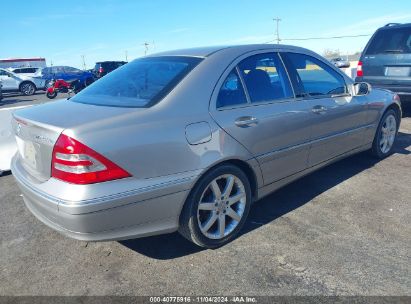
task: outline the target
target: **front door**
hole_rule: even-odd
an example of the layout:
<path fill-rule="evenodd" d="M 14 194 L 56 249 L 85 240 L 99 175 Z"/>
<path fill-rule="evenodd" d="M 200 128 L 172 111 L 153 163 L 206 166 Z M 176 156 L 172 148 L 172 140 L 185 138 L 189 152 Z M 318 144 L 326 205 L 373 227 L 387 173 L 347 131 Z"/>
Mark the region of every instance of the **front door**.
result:
<path fill-rule="evenodd" d="M 227 72 L 221 83 L 218 95 L 210 111 L 212 116 L 223 129 L 250 151 L 258 161 L 262 170 L 265 185 L 303 170 L 307 167 L 307 161 L 310 135 L 309 120 L 312 119 L 308 101 L 302 100 L 295 100 L 291 86 L 280 59 L 276 53 L 262 53 L 245 58 L 233 69 Z"/>
<path fill-rule="evenodd" d="M 11 90 L 18 90 L 19 86 L 19 80 L 17 77 L 10 73 L 6 71 L 2 70 L 0 70 L 0 79 L 2 86 L 2 90 L 6 91 Z"/>
<path fill-rule="evenodd" d="M 286 53 L 282 55 L 285 61 L 292 80 L 294 83 L 299 96 L 307 102 L 311 110 L 311 114 L 314 118 L 311 128 L 312 132 L 311 139 L 311 144 L 308 165 L 313 166 L 354 149 L 362 145 L 364 138 L 364 129 L 366 122 L 366 106 L 359 98 L 352 96 L 346 84 L 344 77 L 339 73 L 322 61 L 309 55 L 297 53 Z"/>

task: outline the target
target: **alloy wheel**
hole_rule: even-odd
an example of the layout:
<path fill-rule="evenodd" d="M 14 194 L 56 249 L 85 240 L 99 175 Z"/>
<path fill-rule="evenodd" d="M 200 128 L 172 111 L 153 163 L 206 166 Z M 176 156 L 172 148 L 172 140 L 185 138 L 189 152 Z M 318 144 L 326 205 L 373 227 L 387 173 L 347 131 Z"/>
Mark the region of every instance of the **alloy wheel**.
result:
<path fill-rule="evenodd" d="M 33 85 L 29 83 L 25 83 L 27 84 L 23 84 L 22 89 L 23 94 L 28 95 L 30 95 L 34 94 L 35 89 Z"/>
<path fill-rule="evenodd" d="M 244 185 L 240 179 L 234 175 L 230 174 L 226 174 L 218 177 L 211 181 L 202 194 L 197 211 L 197 218 L 199 227 L 202 234 L 211 239 L 221 239 L 229 235 L 237 227 L 241 220 L 244 213 L 247 202 L 247 198 Z"/>
<path fill-rule="evenodd" d="M 396 119 L 392 114 L 387 116 L 381 127 L 381 133 L 379 142 L 379 146 L 382 153 L 386 154 L 390 151 L 394 143 L 397 130 L 397 126 Z"/>

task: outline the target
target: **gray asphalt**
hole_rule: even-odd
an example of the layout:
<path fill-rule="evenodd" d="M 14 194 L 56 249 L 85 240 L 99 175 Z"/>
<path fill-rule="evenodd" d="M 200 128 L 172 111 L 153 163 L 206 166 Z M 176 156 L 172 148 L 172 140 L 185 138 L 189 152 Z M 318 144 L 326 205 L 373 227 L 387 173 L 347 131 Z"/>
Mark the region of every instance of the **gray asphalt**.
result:
<path fill-rule="evenodd" d="M 411 118 L 404 118 L 393 155 L 380 162 L 363 153 L 338 162 L 289 185 L 255 204 L 242 235 L 230 244 L 215 250 L 202 250 L 175 234 L 118 242 L 88 243 L 69 239 L 50 229 L 34 218 L 25 208 L 15 182 L 11 174 L 0 177 L 0 295 L 406 295 L 411 296 Z M 40 101 L 43 95 L 35 95 Z"/>

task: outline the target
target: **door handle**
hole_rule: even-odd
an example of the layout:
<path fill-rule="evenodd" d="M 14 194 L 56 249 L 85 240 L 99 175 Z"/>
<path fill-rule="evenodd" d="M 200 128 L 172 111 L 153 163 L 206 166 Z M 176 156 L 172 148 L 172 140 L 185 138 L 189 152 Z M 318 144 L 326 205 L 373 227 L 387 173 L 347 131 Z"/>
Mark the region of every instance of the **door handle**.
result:
<path fill-rule="evenodd" d="M 250 116 L 244 116 L 236 119 L 235 122 L 236 126 L 241 127 L 249 127 L 254 126 L 258 124 L 258 119 L 254 117 Z"/>
<path fill-rule="evenodd" d="M 317 105 L 312 108 L 312 112 L 316 114 L 324 114 L 327 110 L 328 109 L 324 106 L 320 105 Z"/>

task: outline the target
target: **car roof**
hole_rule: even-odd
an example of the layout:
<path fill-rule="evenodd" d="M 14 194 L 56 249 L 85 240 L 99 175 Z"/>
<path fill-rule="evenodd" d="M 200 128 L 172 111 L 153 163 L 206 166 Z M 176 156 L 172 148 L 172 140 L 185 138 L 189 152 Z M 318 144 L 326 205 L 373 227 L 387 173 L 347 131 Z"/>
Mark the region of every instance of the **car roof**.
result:
<path fill-rule="evenodd" d="M 96 62 L 96 64 L 107 63 L 126 63 L 126 61 L 98 61 L 100 62 Z"/>
<path fill-rule="evenodd" d="M 411 23 L 403 23 L 405 24 L 397 23 L 388 23 L 388 24 L 384 26 L 379 28 L 378 30 L 390 29 L 395 28 L 404 28 L 411 27 Z"/>
<path fill-rule="evenodd" d="M 265 49 L 271 49 L 274 51 L 278 51 L 286 49 L 289 50 L 302 51 L 306 52 L 310 50 L 299 47 L 289 45 L 275 44 L 252 44 L 248 45 L 243 45 L 223 46 L 219 46 L 203 47 L 184 49 L 167 51 L 159 53 L 153 54 L 146 57 L 165 56 L 178 56 L 199 57 L 203 58 L 208 57 L 218 52 L 237 53 L 245 53 Z"/>

